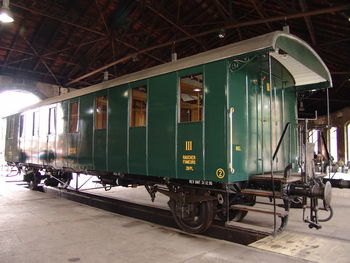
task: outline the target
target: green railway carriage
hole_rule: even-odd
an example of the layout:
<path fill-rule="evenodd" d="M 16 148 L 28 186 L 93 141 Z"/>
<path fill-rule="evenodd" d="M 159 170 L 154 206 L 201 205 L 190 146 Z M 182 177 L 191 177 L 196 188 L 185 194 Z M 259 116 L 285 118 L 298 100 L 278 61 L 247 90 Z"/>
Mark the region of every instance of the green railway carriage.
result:
<path fill-rule="evenodd" d="M 298 155 L 297 112 L 297 93 L 313 89 L 328 88 L 332 82 L 328 69 L 311 47 L 293 35 L 281 32 L 273 32 L 268 34 L 131 74 L 47 100 L 7 117 L 5 158 L 7 162 L 26 169 L 25 178 L 33 189 L 44 178 L 48 185 L 58 185 L 58 180 L 68 182 L 72 172 L 92 174 L 98 176 L 103 184 L 127 186 L 131 184 L 146 185 L 152 197 L 157 191 L 170 196 L 169 205 L 179 226 L 188 232 L 201 232 L 209 227 L 215 214 L 235 220 L 242 219 L 248 210 L 242 207 L 233 209 L 231 205 L 253 206 L 259 190 L 273 190 L 273 198 L 287 186 L 303 180 L 274 180 L 273 173 L 284 171 L 297 172 L 301 160 Z M 251 177 L 266 174 L 272 179 L 261 183 Z M 252 182 L 255 189 L 254 193 L 243 192 Z M 325 188 L 323 184 L 319 187 L 322 194 Z M 46 171 L 46 175 L 39 174 L 40 169 Z"/>

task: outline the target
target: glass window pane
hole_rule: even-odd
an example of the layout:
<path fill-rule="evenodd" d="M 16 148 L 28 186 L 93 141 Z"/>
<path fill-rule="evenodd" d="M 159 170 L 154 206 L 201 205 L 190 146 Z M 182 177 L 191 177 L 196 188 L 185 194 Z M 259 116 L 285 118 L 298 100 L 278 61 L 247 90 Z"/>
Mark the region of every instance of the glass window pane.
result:
<path fill-rule="evenodd" d="M 10 116 L 12 117 L 8 117 L 8 139 L 12 139 L 14 134 L 14 124 L 15 120 L 14 116 Z"/>
<path fill-rule="evenodd" d="M 78 132 L 78 112 L 79 106 L 78 102 L 71 102 L 70 105 L 70 110 L 69 127 L 69 132 L 71 133 Z"/>
<path fill-rule="evenodd" d="M 315 129 L 314 129 L 310 131 L 309 130 L 309 135 L 308 140 L 310 143 L 314 143 L 314 151 L 317 155 L 319 152 L 318 146 L 319 138 L 319 130 Z"/>
<path fill-rule="evenodd" d="M 19 137 L 23 137 L 24 133 L 23 134 L 24 130 L 24 115 L 20 115 L 20 119 L 19 132 Z"/>
<path fill-rule="evenodd" d="M 48 134 L 55 134 L 56 132 L 56 108 L 50 108 L 49 111 L 49 125 Z"/>
<path fill-rule="evenodd" d="M 330 127 L 329 133 L 330 145 L 329 145 L 330 150 L 330 154 L 333 158 L 334 162 L 337 162 L 338 160 L 338 155 L 337 138 L 337 129 L 336 127 L 332 127 L 331 129 Z"/>
<path fill-rule="evenodd" d="M 350 124 L 349 122 L 346 126 L 346 137 L 347 145 L 346 143 L 347 147 L 347 162 L 350 162 Z"/>
<path fill-rule="evenodd" d="M 33 112 L 33 123 L 32 136 L 38 136 L 39 132 L 39 116 L 38 112 Z"/>
<path fill-rule="evenodd" d="M 132 88 L 131 91 L 131 106 L 130 123 L 130 127 L 137 127 L 146 126 L 146 121 L 147 101 L 147 87 L 145 86 L 139 86 L 141 87 Z"/>
<path fill-rule="evenodd" d="M 95 129 L 97 130 L 106 129 L 107 125 L 107 95 L 102 95 L 104 96 L 100 96 L 96 97 L 95 112 Z"/>
<path fill-rule="evenodd" d="M 180 113 L 179 111 L 180 118 L 180 122 L 197 122 L 202 121 L 203 117 L 202 118 L 203 112 L 203 74 L 192 74 L 194 75 L 185 76 L 180 78 Z"/>

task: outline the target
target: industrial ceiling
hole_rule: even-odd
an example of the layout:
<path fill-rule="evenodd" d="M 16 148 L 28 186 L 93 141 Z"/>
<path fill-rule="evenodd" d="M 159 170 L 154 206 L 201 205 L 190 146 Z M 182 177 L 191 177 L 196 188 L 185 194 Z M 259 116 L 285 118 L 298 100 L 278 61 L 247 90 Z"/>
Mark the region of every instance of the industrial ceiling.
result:
<path fill-rule="evenodd" d="M 335 111 L 350 105 L 350 5 L 348 0 L 221 0 L 133 0 L 11 0 L 9 6 L 15 19 L 14 23 L 0 24 L 0 74 L 20 78 L 56 84 L 68 88 L 82 88 L 103 81 L 103 71 L 108 71 L 109 79 L 171 61 L 171 53 L 176 52 L 178 59 L 221 46 L 277 30 L 281 30 L 288 25 L 291 33 L 307 41 L 319 54 L 330 70 L 333 80 L 333 87 L 330 91 L 330 110 Z M 315 109 L 321 114 L 326 112 L 326 94 L 324 90 L 304 95 L 304 113 L 311 115 Z"/>

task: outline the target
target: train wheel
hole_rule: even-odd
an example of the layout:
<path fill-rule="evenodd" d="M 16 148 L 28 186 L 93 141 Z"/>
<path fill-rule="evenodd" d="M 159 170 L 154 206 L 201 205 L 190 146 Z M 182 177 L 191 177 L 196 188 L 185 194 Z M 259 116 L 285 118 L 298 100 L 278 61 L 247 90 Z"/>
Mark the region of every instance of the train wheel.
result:
<path fill-rule="evenodd" d="M 38 188 L 39 183 L 40 185 L 41 180 L 41 176 L 39 172 L 34 172 L 30 179 L 29 178 L 28 184 L 28 188 L 31 190 L 37 190 Z"/>
<path fill-rule="evenodd" d="M 217 209 L 217 217 L 222 221 L 233 221 L 238 222 L 242 220 L 247 215 L 248 211 L 237 210 L 233 209 L 228 209 L 227 206 L 227 199 L 229 199 L 225 196 L 221 195 Z M 232 193 L 229 197 L 230 206 L 238 202 L 246 205 L 253 206 L 255 205 L 255 197 L 253 196 L 247 196 L 243 198 L 237 195 L 233 194 Z M 227 217 L 227 211 L 229 211 L 229 215 Z"/>
<path fill-rule="evenodd" d="M 69 185 L 72 179 L 72 173 L 71 173 L 65 172 L 67 173 L 63 173 L 62 177 L 60 177 L 61 182 L 59 184 L 61 188 L 67 188 Z"/>
<path fill-rule="evenodd" d="M 193 203 L 183 203 L 174 199 L 170 199 L 168 204 L 169 204 L 172 213 L 176 222 L 181 229 L 187 232 L 192 233 L 201 233 L 207 230 L 211 225 L 213 220 L 214 214 L 214 210 L 213 201 L 205 201 Z"/>

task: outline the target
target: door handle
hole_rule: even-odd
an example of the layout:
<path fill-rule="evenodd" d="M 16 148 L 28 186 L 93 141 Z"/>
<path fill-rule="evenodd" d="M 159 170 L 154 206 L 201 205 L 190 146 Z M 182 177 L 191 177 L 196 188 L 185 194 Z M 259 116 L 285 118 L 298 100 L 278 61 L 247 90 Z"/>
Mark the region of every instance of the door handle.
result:
<path fill-rule="evenodd" d="M 233 161 L 233 117 L 234 109 L 232 106 L 229 111 L 229 133 L 230 131 L 229 140 L 230 145 L 229 150 L 229 169 L 230 173 L 234 174 Z"/>

